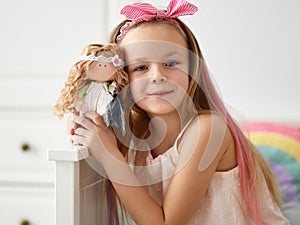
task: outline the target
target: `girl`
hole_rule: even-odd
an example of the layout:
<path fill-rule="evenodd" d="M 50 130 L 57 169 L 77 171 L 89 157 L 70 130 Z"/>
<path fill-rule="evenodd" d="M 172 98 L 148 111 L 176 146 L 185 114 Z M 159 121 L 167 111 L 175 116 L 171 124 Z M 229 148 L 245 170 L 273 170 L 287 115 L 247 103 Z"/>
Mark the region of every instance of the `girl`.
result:
<path fill-rule="evenodd" d="M 190 224 L 213 225 L 228 225 L 289 224 L 280 211 L 275 180 L 267 164 L 245 137 L 224 106 L 211 81 L 201 52 L 194 36 L 187 26 L 176 17 L 197 12 L 197 7 L 183 0 L 171 0 L 167 10 L 158 10 L 149 4 L 141 3 L 125 6 L 121 12 L 127 19 L 116 28 L 111 37 L 111 42 L 117 42 L 125 49 L 127 69 L 131 85 L 123 89 L 133 101 L 129 117 L 130 129 L 125 136 L 130 140 L 126 142 L 117 138 L 111 130 L 106 128 L 101 118 L 93 113 L 86 113 L 84 117 L 74 117 L 74 123 L 81 125 L 75 131 L 74 139 L 87 146 L 95 158 L 103 167 L 114 189 L 115 194 L 135 223 L 141 225 L 165 224 L 176 225 Z M 108 209 L 116 213 L 110 213 L 110 224 L 125 224 L 117 214 L 120 207 L 117 200 L 115 206 Z"/>
<path fill-rule="evenodd" d="M 126 85 L 128 76 L 123 69 L 124 63 L 123 58 L 123 53 L 117 44 L 101 45 L 103 44 L 89 44 L 84 49 L 82 55 L 76 63 L 71 68 L 67 79 L 55 106 L 55 112 L 58 117 L 62 118 L 66 112 L 77 112 L 81 115 L 86 112 L 90 111 L 94 111 L 103 117 L 107 126 L 116 126 L 124 130 L 125 123 L 123 117 L 124 117 L 120 101 L 116 96 L 121 88 Z"/>

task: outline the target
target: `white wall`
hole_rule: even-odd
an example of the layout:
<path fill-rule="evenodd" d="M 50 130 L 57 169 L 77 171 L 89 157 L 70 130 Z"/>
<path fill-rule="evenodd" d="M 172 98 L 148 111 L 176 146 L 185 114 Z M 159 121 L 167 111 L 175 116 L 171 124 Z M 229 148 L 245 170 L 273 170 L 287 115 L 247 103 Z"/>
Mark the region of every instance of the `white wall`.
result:
<path fill-rule="evenodd" d="M 300 16 L 299 12 L 300 2 L 296 0 L 254 0 L 250 1 L 240 0 L 212 0 L 208 1 L 199 1 L 200 10 L 196 19 L 188 20 L 196 32 L 212 73 L 217 81 L 227 103 L 240 114 L 251 120 L 259 119 L 264 120 L 296 122 L 300 122 L 300 82 L 300 47 L 299 43 L 300 37 Z"/>
<path fill-rule="evenodd" d="M 300 106 L 298 98 L 300 94 L 300 71 L 299 67 L 300 53 L 299 45 L 300 35 L 299 29 L 300 25 L 300 2 L 296 0 L 254 0 L 250 1 L 242 0 L 190 0 L 199 6 L 199 11 L 196 15 L 184 19 L 197 36 L 211 71 L 222 93 L 223 98 L 234 111 L 249 120 L 265 120 L 295 122 L 300 123 Z M 0 55 L 0 78 L 4 76 L 46 77 L 53 76 L 63 80 L 71 64 L 77 57 L 85 44 L 97 41 L 104 42 L 108 36 L 108 32 L 122 18 L 118 14 L 124 2 L 135 2 L 130 1 L 109 0 L 88 0 L 84 1 L 74 0 L 54 0 L 50 1 L 40 0 L 30 0 L 24 1 L 19 0 L 15 1 L 0 1 L 0 26 L 1 30 Z M 166 6 L 168 1 L 150 0 L 149 2 L 162 6 Z M 101 9 L 110 8 L 109 12 Z"/>
<path fill-rule="evenodd" d="M 4 1 L 0 1 L 0 26 L 1 30 L 0 55 L 0 76 L 35 76 L 39 77 L 60 76 L 65 76 L 69 69 L 72 62 L 77 59 L 83 48 L 83 46 L 89 43 L 105 39 L 105 32 L 107 29 L 105 18 L 108 11 L 101 9 L 106 7 L 107 1 L 99 0 L 87 0 L 83 1 L 75 0 L 24 0 Z"/>

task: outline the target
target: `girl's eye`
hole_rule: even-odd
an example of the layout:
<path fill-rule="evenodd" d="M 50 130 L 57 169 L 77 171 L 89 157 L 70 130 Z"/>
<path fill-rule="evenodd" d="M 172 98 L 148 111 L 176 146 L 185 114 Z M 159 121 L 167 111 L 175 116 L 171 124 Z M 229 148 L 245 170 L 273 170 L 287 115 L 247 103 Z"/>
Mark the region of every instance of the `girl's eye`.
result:
<path fill-rule="evenodd" d="M 135 68 L 134 71 L 143 71 L 149 68 L 146 66 L 139 66 Z"/>
<path fill-rule="evenodd" d="M 174 61 L 170 61 L 170 62 L 165 63 L 165 66 L 169 67 L 173 67 L 179 64 L 177 63 L 179 62 Z"/>

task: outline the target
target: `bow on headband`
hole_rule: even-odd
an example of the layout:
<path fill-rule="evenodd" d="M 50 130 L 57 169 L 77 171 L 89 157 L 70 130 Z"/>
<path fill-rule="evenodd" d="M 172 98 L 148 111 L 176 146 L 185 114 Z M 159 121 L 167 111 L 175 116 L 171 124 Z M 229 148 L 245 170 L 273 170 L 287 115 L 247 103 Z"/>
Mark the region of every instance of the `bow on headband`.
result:
<path fill-rule="evenodd" d="M 143 21 L 162 20 L 167 20 L 172 22 L 180 28 L 180 26 L 174 19 L 180 16 L 189 15 L 193 15 L 198 9 L 198 7 L 190 3 L 185 0 L 171 0 L 166 10 L 160 10 L 151 5 L 152 4 L 138 2 L 131 5 L 127 5 L 122 9 L 120 13 L 125 16 L 129 20 L 132 22 L 127 22 L 120 30 L 121 34 L 117 38 L 118 43 L 122 36 L 126 31 L 130 25 Z"/>

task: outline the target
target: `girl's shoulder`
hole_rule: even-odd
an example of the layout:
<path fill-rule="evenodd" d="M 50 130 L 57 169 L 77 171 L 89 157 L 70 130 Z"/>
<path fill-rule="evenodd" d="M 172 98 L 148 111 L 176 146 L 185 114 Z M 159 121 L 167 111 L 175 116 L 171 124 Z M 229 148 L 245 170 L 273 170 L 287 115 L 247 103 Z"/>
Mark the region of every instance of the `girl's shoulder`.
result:
<path fill-rule="evenodd" d="M 229 128 L 224 118 L 216 113 L 204 113 L 196 116 L 187 128 L 185 132 L 182 136 L 181 140 L 178 146 L 178 150 L 179 154 L 183 153 L 183 155 L 188 154 L 192 154 L 200 160 L 199 165 L 200 172 L 205 170 L 212 165 L 214 165 L 213 168 L 217 171 L 221 171 L 228 170 L 233 168 L 237 165 L 233 138 Z"/>
<path fill-rule="evenodd" d="M 186 129 L 186 135 L 190 135 L 191 132 L 194 133 L 196 132 L 201 137 L 211 138 L 213 137 L 218 138 L 223 140 L 223 142 L 229 142 L 229 143 L 233 141 L 230 130 L 227 123 L 225 119 L 218 114 L 213 112 L 209 113 L 206 113 L 197 115 L 190 123 L 188 127 Z"/>

